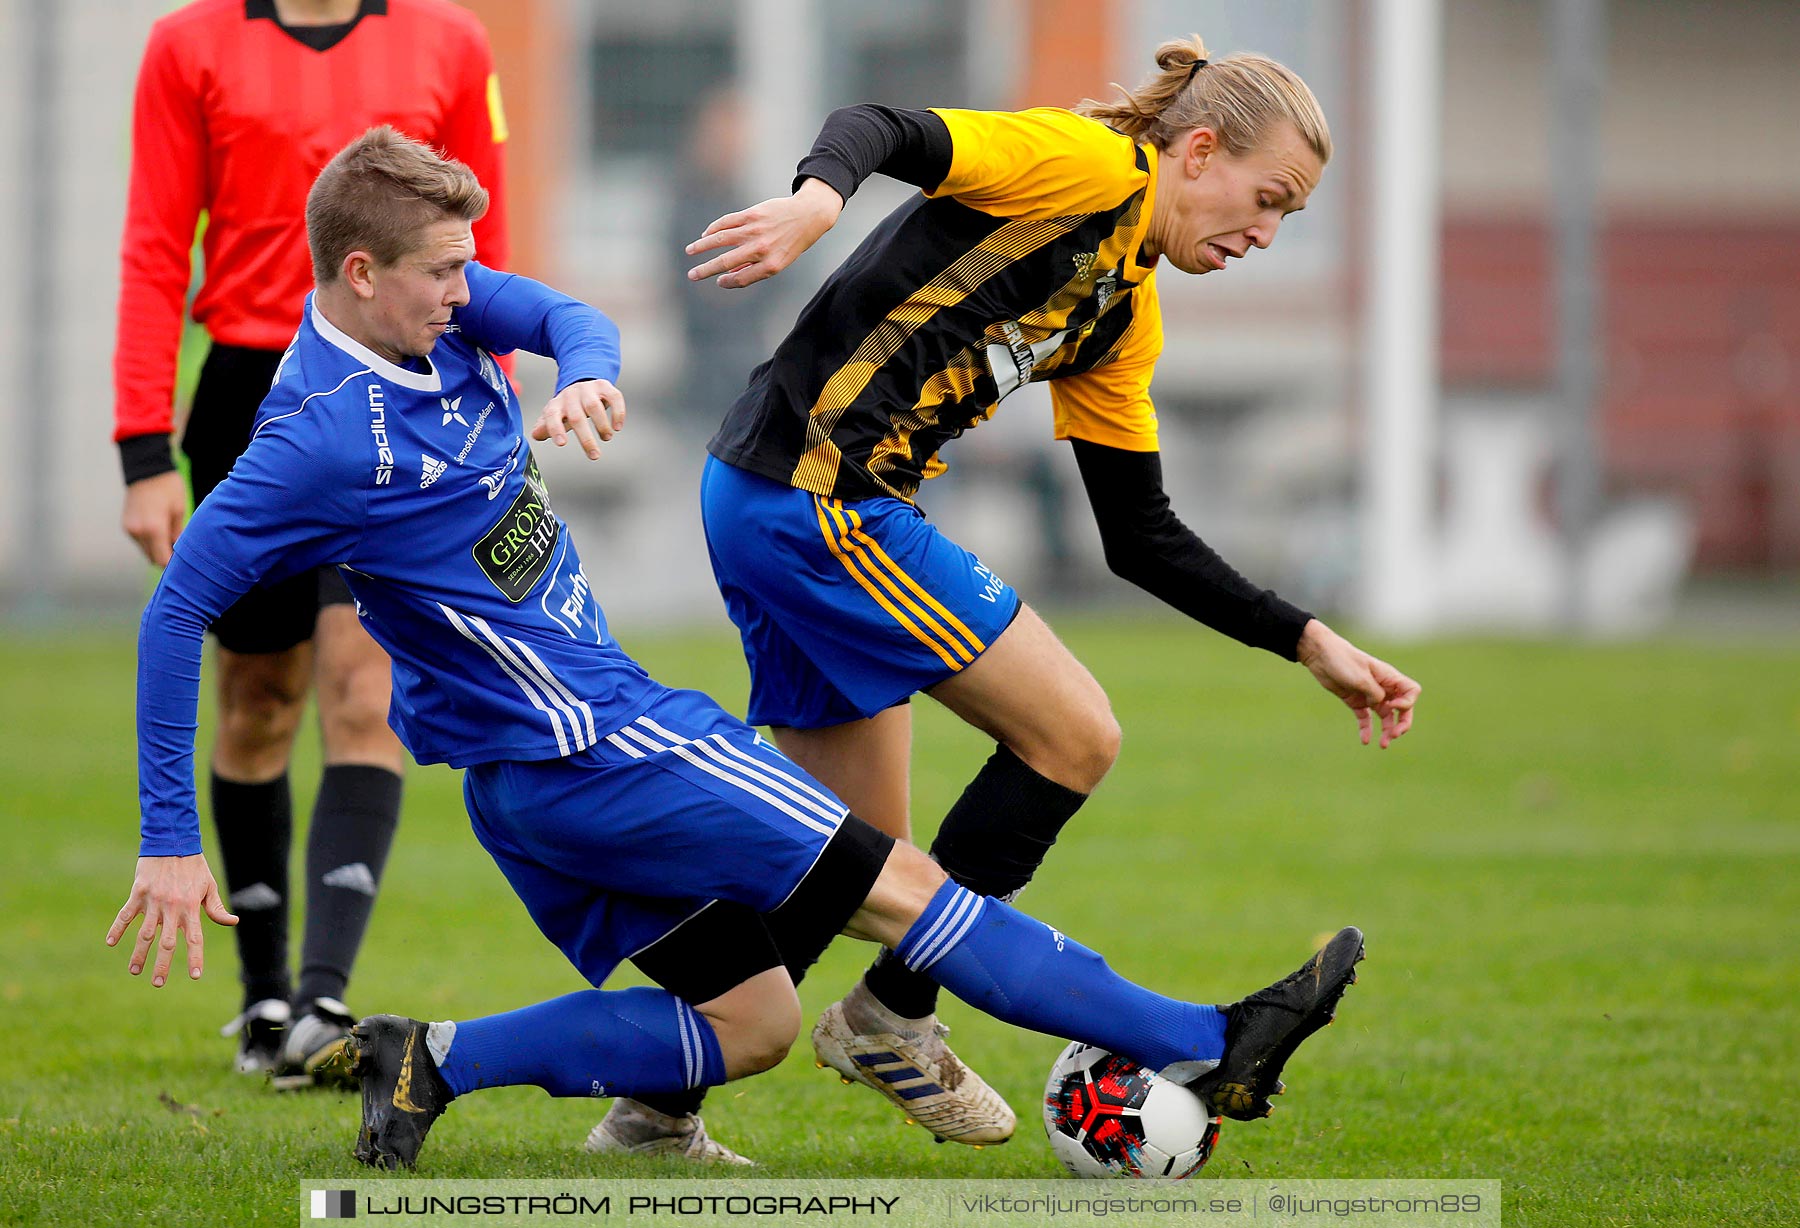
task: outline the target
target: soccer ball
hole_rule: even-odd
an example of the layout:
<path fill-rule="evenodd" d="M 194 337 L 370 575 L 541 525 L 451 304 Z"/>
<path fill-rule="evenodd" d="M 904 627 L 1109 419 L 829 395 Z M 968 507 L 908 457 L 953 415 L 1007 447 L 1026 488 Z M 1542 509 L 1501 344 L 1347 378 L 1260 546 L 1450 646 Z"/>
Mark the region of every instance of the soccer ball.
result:
<path fill-rule="evenodd" d="M 1051 1069 L 1044 1100 L 1044 1123 L 1053 1151 L 1074 1176 L 1082 1178 L 1190 1178 L 1205 1166 L 1218 1139 L 1221 1123 L 1191 1091 L 1122 1056 L 1091 1045 L 1070 1043 Z"/>

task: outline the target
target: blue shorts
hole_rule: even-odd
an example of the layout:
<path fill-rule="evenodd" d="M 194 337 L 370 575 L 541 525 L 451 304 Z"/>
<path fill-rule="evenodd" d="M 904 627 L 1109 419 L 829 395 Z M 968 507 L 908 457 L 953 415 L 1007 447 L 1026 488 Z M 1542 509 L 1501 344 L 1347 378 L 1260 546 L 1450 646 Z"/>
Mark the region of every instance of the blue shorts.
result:
<path fill-rule="evenodd" d="M 910 502 L 886 497 L 850 501 L 825 498 L 708 458 L 701 486 L 702 514 L 712 566 L 729 615 L 740 631 L 751 676 L 749 723 L 810 729 L 867 718 L 941 682 L 973 663 L 1012 621 L 1021 605 L 1017 594 L 971 553 L 944 536 Z"/>
<path fill-rule="evenodd" d="M 772 911 L 798 887 L 846 816 L 844 805 L 745 724 L 696 691 L 667 691 L 642 716 L 579 753 L 546 761 L 503 761 L 470 766 L 464 777 L 465 800 L 476 836 L 497 863 L 539 927 L 596 987 L 622 962 L 663 937 L 715 899 L 740 902 L 760 914 Z"/>

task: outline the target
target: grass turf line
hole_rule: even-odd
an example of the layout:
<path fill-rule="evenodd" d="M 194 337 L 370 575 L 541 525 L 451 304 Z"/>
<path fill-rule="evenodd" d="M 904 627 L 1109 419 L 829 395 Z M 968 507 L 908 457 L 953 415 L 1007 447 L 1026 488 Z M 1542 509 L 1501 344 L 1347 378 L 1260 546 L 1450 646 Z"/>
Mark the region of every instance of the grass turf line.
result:
<path fill-rule="evenodd" d="M 1792 1088 L 1800 1085 L 1800 963 L 1790 929 L 1800 910 L 1800 656 L 1742 647 L 1445 643 L 1390 654 L 1427 685 L 1418 729 L 1389 753 L 1358 747 L 1351 718 L 1296 668 L 1168 620 L 1072 621 L 1061 630 L 1109 691 L 1126 734 L 1121 763 L 1063 840 L 1022 906 L 1103 951 L 1121 971 L 1167 992 L 1218 1001 L 1256 987 L 1296 964 L 1315 934 L 1352 921 L 1369 932 L 1370 959 L 1339 1020 L 1296 1056 L 1274 1120 L 1228 1127 L 1204 1180 L 1242 1176 L 1502 1178 L 1509 1225 L 1800 1222 Z M 229 934 L 210 928 L 207 978 L 151 991 L 100 938 L 129 886 L 136 827 L 131 635 L 0 642 L 10 700 L 0 728 L 0 932 L 9 936 L 0 982 L 0 1223 L 291 1223 L 297 1181 L 366 1175 L 350 1157 L 356 1101 L 331 1094 L 280 1096 L 225 1069 L 231 1046 L 214 1033 L 238 1006 Z M 350 998 L 354 1007 L 444 1019 L 501 1010 L 580 987 L 579 978 L 541 937 L 468 831 L 453 772 L 412 770 L 401 833 Z M 1034 1120 L 1043 1079 L 1060 1043 L 995 1024 L 952 1001 L 954 1043 L 1022 1113 L 1018 1139 L 1002 1149 L 941 1148 L 874 1097 L 814 1068 L 805 1038 L 777 1072 L 714 1092 L 705 1111 L 714 1134 L 761 1161 L 765 1176 L 1054 1177 L 1060 1173 Z M 604 1106 L 513 1088 L 460 1101 L 432 1133 L 421 1177 L 688 1176 L 682 1165 L 596 1160 L 579 1143 Z M 991 748 L 928 701 L 919 701 L 914 807 L 923 840 Z M 711 636 L 631 641 L 656 676 L 741 707 L 746 681 L 732 640 Z M 801 990 L 811 1016 L 852 982 L 869 950 L 840 940 Z M 296 814 L 305 816 L 316 781 L 316 743 L 309 731 L 295 766 Z"/>

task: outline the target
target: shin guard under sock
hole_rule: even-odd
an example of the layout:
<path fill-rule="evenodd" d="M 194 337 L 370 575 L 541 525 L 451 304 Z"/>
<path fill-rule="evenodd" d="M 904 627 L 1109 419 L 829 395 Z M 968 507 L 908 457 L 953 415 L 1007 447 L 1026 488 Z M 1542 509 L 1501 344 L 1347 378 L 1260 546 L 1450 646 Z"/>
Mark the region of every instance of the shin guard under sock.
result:
<path fill-rule="evenodd" d="M 1133 984 L 1114 972 L 1097 953 L 998 900 L 981 897 L 947 881 L 894 950 L 909 968 L 929 974 L 959 998 L 1010 1024 L 1120 1052 L 1155 1071 L 1179 1061 L 1213 1061 L 1224 1055 L 1225 1018 L 1216 1008 L 1167 998 Z"/>
<path fill-rule="evenodd" d="M 725 1065 L 712 1025 L 683 1001 L 659 989 L 637 988 L 619 991 L 586 990 L 500 1015 L 456 1023 L 447 1054 L 438 1062 L 442 1076 L 457 1096 L 479 1088 L 527 1084 L 538 1085 L 555 1097 L 624 1096 L 634 1098 L 716 1085 L 725 1081 Z"/>
<path fill-rule="evenodd" d="M 366 765 L 331 765 L 323 773 L 307 842 L 307 898 L 297 1010 L 319 997 L 341 999 L 370 918 L 385 865 L 398 824 L 402 793 L 402 777 L 384 768 Z"/>

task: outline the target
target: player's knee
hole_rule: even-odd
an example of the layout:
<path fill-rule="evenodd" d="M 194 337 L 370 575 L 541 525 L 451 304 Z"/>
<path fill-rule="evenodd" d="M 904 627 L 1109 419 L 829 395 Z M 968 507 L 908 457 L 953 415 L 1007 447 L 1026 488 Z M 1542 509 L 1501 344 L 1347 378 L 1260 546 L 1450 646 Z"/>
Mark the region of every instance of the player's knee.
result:
<path fill-rule="evenodd" d="M 787 1056 L 799 1033 L 800 1015 L 796 1004 L 791 1020 L 784 1020 L 777 1024 L 767 1020 L 749 1037 L 737 1056 L 744 1075 L 766 1072 L 778 1066 Z"/>
<path fill-rule="evenodd" d="M 727 1080 L 742 1078 L 769 1070 L 783 1061 L 800 1031 L 802 1017 L 798 997 L 784 969 L 778 967 L 756 975 L 719 997 L 696 1007 L 713 1028 L 725 1064 Z"/>
<path fill-rule="evenodd" d="M 387 723 L 391 684 L 388 668 L 382 666 L 368 669 L 361 668 L 331 677 L 321 677 L 319 684 L 319 699 L 321 728 L 328 755 L 381 751 L 396 741 Z"/>
<path fill-rule="evenodd" d="M 1082 775 L 1085 784 L 1073 786 L 1083 792 L 1091 792 L 1102 780 L 1117 760 L 1122 744 L 1122 730 L 1109 705 L 1104 702 L 1090 713 L 1081 732 L 1081 747 L 1074 760 L 1075 769 Z"/>
<path fill-rule="evenodd" d="M 222 678 L 220 687 L 218 738 L 221 746 L 245 755 L 256 755 L 279 749 L 285 753 L 297 730 L 304 706 L 305 690 L 303 681 L 280 669 L 253 666 L 231 672 Z"/>
<path fill-rule="evenodd" d="M 714 1021 L 714 1028 L 725 1064 L 728 1079 L 743 1078 L 773 1069 L 785 1059 L 800 1032 L 802 1017 L 797 997 L 789 993 L 785 1001 L 771 996 L 760 1011 L 752 1013 L 741 1013 L 722 1021 Z"/>
<path fill-rule="evenodd" d="M 1077 792 L 1090 793 L 1099 785 L 1117 760 L 1122 742 L 1122 730 L 1103 694 L 1095 703 L 1084 707 L 1059 724 L 1044 744 L 1012 748 L 1025 762 L 1041 775 Z"/>

